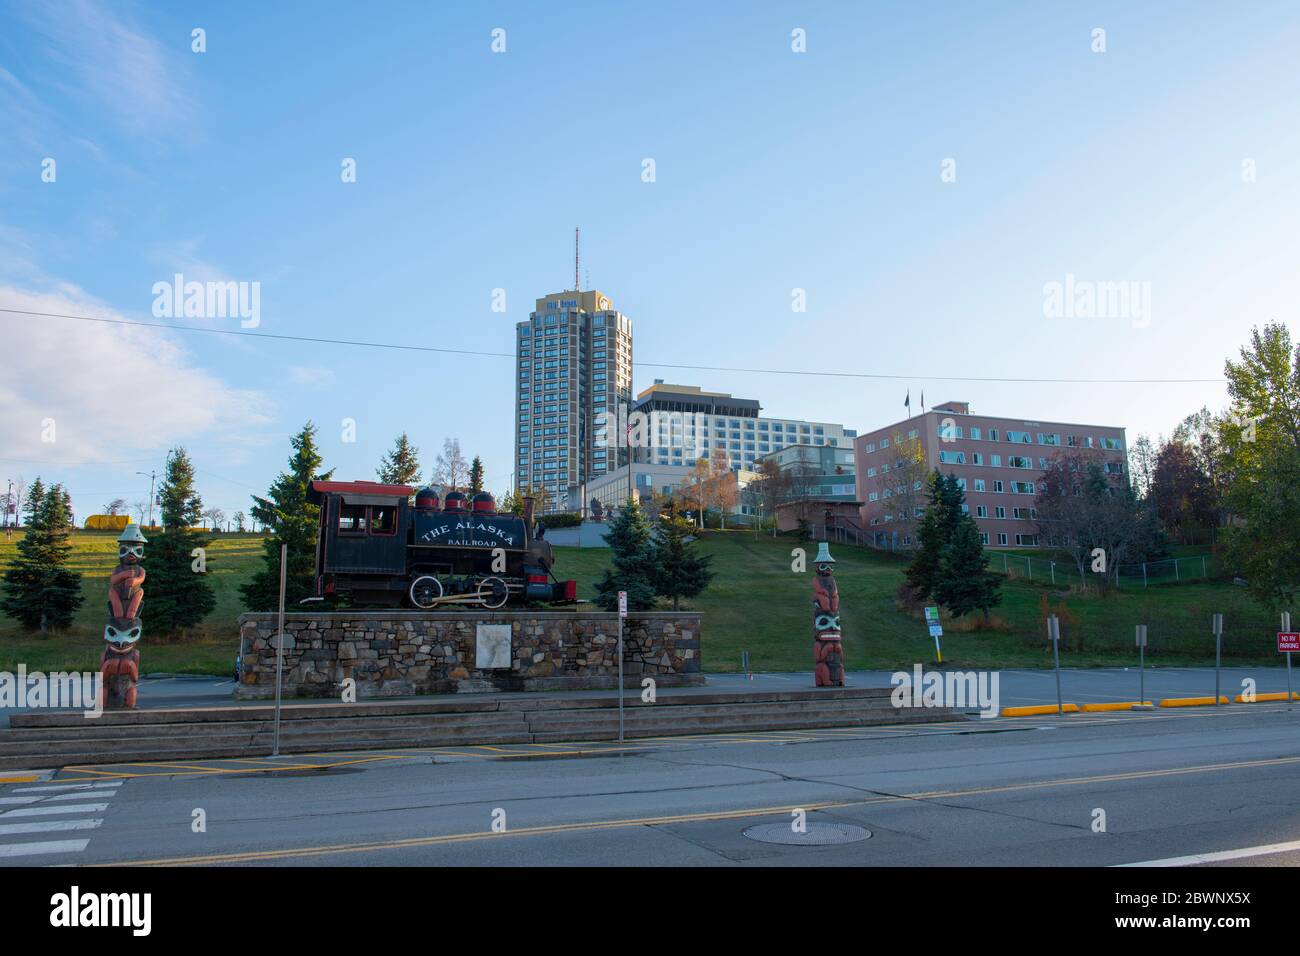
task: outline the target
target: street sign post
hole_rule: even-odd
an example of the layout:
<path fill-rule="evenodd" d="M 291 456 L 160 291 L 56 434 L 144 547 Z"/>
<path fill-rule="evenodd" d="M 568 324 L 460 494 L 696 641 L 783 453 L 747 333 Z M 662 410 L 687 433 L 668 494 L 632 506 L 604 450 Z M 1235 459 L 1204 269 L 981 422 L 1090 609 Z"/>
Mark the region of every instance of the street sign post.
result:
<path fill-rule="evenodd" d="M 1287 668 L 1287 694 L 1288 710 L 1293 710 L 1292 671 L 1292 653 L 1300 650 L 1300 632 L 1291 631 L 1290 612 L 1281 612 L 1282 631 L 1277 634 L 1278 644 L 1278 651 L 1286 654 Z"/>
<path fill-rule="evenodd" d="M 1215 698 L 1215 706 L 1220 706 L 1220 681 L 1221 659 L 1221 647 L 1223 624 L 1223 616 L 1220 612 L 1213 615 L 1212 627 L 1216 642 L 1216 675 Z"/>
<path fill-rule="evenodd" d="M 1136 710 L 1149 710 L 1154 708 L 1146 700 L 1144 686 L 1144 666 L 1145 648 L 1147 644 L 1147 625 L 1141 624 L 1136 626 L 1136 645 L 1139 649 L 1140 659 L 1140 687 L 1139 702 L 1132 708 Z"/>
<path fill-rule="evenodd" d="M 1059 621 L 1057 615 L 1053 614 L 1048 617 L 1048 635 L 1053 647 L 1055 676 L 1058 701 L 1058 716 L 1063 716 L 1063 708 L 1060 678 L 1059 643 Z"/>
<path fill-rule="evenodd" d="M 942 663 L 940 639 L 943 633 L 939 618 L 938 607 L 925 607 L 924 612 L 930 636 L 934 638 L 936 650 L 936 659 L 938 663 Z"/>
<path fill-rule="evenodd" d="M 618 701 L 619 723 L 619 741 L 621 745 L 624 741 L 624 683 L 623 660 L 624 655 L 623 642 L 624 621 L 627 615 L 627 591 L 618 591 L 618 598 Z"/>
<path fill-rule="evenodd" d="M 287 546 L 282 544 L 280 558 L 277 651 L 273 756 L 279 757 L 279 747 L 281 711 L 281 694 L 282 680 L 285 602 Z"/>

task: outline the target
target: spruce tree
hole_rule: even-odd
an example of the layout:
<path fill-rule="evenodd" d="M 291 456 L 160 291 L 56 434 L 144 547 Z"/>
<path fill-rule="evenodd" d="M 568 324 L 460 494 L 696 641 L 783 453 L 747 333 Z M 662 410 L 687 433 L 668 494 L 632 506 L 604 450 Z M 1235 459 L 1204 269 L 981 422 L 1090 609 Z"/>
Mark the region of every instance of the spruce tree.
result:
<path fill-rule="evenodd" d="M 389 484 L 414 485 L 419 483 L 421 470 L 418 458 L 419 450 L 410 444 L 407 434 L 403 432 L 397 439 L 392 450 L 385 454 L 377 473 L 380 481 Z"/>
<path fill-rule="evenodd" d="M 651 553 L 652 583 L 658 595 L 672 600 L 673 610 L 678 610 L 680 599 L 696 597 L 706 589 L 715 575 L 710 569 L 711 556 L 701 556 L 685 538 L 695 530 L 690 522 L 676 514 L 675 508 L 670 504 L 660 523 L 657 536 L 653 539 Z"/>
<path fill-rule="evenodd" d="M 315 551 L 319 519 L 319 507 L 309 502 L 307 496 L 311 480 L 329 480 L 334 471 L 318 473 L 323 461 L 316 444 L 316 427 L 310 420 L 299 433 L 292 437 L 288 471 L 280 474 L 269 489 L 267 497 L 253 497 L 252 516 L 270 533 L 263 541 L 265 567 L 253 576 L 251 581 L 240 589 L 249 611 L 271 611 L 279 607 L 280 545 L 287 544 L 286 593 L 286 608 L 314 594 Z"/>
<path fill-rule="evenodd" d="M 917 548 L 912 562 L 905 572 L 907 584 L 919 603 L 933 598 L 941 580 L 941 565 L 943 552 L 951 537 L 956 517 L 960 517 L 960 491 L 955 480 L 945 476 L 936 467 L 930 476 L 927 490 L 928 504 L 917 527 Z M 954 492 L 958 499 L 954 505 Z"/>
<path fill-rule="evenodd" d="M 1001 602 L 1001 577 L 987 570 L 988 557 L 980 540 L 978 527 L 973 517 L 959 512 L 959 519 L 950 541 L 943 551 L 938 585 L 935 592 L 936 599 L 947 608 L 951 615 L 958 618 L 976 609 L 982 610 L 987 622 L 990 609 Z"/>
<path fill-rule="evenodd" d="M 475 456 L 472 461 L 469 473 L 469 490 L 471 495 L 479 493 L 483 491 L 484 477 L 484 468 L 479 456 Z"/>
<path fill-rule="evenodd" d="M 22 511 L 24 524 L 29 524 L 33 521 L 42 504 L 45 494 L 45 486 L 38 475 L 28 490 Z"/>
<path fill-rule="evenodd" d="M 4 575 L 4 592 L 0 602 L 0 609 L 26 627 L 44 632 L 68 627 L 82 601 L 80 576 L 66 566 L 72 551 L 68 495 L 58 483 L 46 490 L 38 479 L 34 486 L 42 488 L 40 498 L 28 497 L 30 511 L 26 535 L 16 544 L 17 556 Z"/>
<path fill-rule="evenodd" d="M 607 569 L 596 586 L 597 594 L 596 603 L 605 610 L 618 610 L 618 591 L 627 591 L 628 610 L 647 610 L 654 607 L 657 597 L 653 581 L 653 557 L 649 526 L 639 504 L 630 497 L 626 504 L 609 524 L 606 539 L 613 552 L 613 571 Z"/>
<path fill-rule="evenodd" d="M 146 562 L 145 602 L 141 617 L 150 633 L 173 635 L 202 621 L 216 607 L 216 597 L 204 563 L 204 571 L 195 571 L 194 549 L 207 547 L 210 539 L 204 534 L 190 529 L 199 522 L 203 512 L 202 499 L 194 488 L 194 469 L 184 447 L 177 447 L 169 454 L 159 492 L 162 531 L 151 538 L 145 550 Z"/>

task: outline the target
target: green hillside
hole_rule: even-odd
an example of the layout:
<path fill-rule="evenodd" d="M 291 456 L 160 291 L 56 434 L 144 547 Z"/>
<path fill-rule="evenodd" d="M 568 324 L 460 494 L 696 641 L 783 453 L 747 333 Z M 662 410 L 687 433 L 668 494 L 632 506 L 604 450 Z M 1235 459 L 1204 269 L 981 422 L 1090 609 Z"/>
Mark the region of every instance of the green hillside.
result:
<path fill-rule="evenodd" d="M 1212 613 L 1225 614 L 1224 660 L 1228 663 L 1276 663 L 1273 616 L 1250 601 L 1243 589 L 1221 581 L 1164 584 L 1100 597 L 1019 579 L 1006 581 L 1003 605 L 996 610 L 993 630 L 970 630 L 974 622 L 945 622 L 944 661 L 952 665 L 1050 667 L 1051 658 L 1039 606 L 1045 597 L 1055 612 L 1064 600 L 1062 659 L 1069 667 L 1136 663 L 1132 627 L 1142 622 L 1150 626 L 1149 662 L 1160 664 L 1204 664 L 1213 662 Z M 713 558 L 718 577 L 700 600 L 686 604 L 705 612 L 703 658 L 706 671 L 738 671 L 742 650 L 748 650 L 755 670 L 802 670 L 811 667 L 811 573 L 791 572 L 793 538 L 756 537 L 750 532 L 710 532 L 698 545 Z M 895 668 L 933 659 L 934 647 L 919 613 L 905 613 L 894 602 L 904 564 L 890 555 L 846 545 L 834 545 L 847 657 L 850 668 Z M 146 584 L 144 672 L 230 673 L 237 640 L 235 621 L 240 611 L 238 587 L 255 569 L 262 555 L 259 535 L 216 535 L 208 551 L 208 565 L 219 600 L 216 609 L 193 635 L 166 643 L 149 633 Z M 115 534 L 79 532 L 74 537 L 76 569 L 83 574 L 86 599 L 70 632 L 44 638 L 22 632 L 12 621 L 0 617 L 0 670 L 14 670 L 20 660 L 33 669 L 96 669 L 101 649 L 107 575 L 116 561 Z M 609 561 L 608 549 L 556 548 L 556 575 L 579 580 L 581 598 L 594 598 L 594 584 Z M 13 558 L 15 538 L 0 537 L 0 569 Z"/>

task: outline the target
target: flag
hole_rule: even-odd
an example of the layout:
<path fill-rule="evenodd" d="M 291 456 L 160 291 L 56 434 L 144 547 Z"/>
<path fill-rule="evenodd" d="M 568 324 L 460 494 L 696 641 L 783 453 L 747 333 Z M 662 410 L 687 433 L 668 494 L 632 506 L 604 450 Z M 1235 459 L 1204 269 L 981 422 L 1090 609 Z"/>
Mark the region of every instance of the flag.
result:
<path fill-rule="evenodd" d="M 909 388 L 906 395 L 904 404 L 906 408 L 910 411 L 910 388 Z"/>
<path fill-rule="evenodd" d="M 923 410 L 923 412 L 925 408 L 924 393 L 922 389 L 920 397 L 920 402 Z"/>

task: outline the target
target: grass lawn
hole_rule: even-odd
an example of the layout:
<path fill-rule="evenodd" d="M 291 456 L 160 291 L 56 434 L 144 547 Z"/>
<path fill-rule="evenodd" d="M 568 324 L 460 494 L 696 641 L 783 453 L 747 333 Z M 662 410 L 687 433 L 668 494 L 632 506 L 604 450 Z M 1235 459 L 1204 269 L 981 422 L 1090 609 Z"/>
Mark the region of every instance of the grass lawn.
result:
<path fill-rule="evenodd" d="M 242 609 L 238 586 L 246 581 L 261 563 L 261 535 L 231 533 L 214 535 L 207 549 L 208 572 L 217 597 L 217 606 L 205 621 L 185 637 L 164 642 L 150 633 L 148 614 L 148 582 L 146 578 L 141 662 L 143 673 L 174 672 L 222 675 L 231 674 L 238 640 L 235 622 Z M 103 630 L 107 615 L 108 576 L 117 563 L 117 532 L 78 531 L 71 539 L 74 547 L 71 566 L 82 575 L 83 602 L 69 631 L 45 637 L 25 630 L 9 618 L 0 616 L 0 670 L 13 672 L 21 660 L 31 670 L 97 670 L 103 647 Z M 21 531 L 9 539 L 0 534 L 0 572 L 13 560 Z"/>
<path fill-rule="evenodd" d="M 1043 582 L 1015 579 L 1004 582 L 1002 604 L 993 612 L 997 630 L 971 630 L 972 621 L 952 622 L 944 615 L 943 655 L 945 664 L 975 668 L 998 666 L 1051 667 L 1052 655 L 1039 605 L 1044 596 L 1061 619 L 1062 666 L 1137 665 L 1133 626 L 1147 622 L 1149 629 L 1148 664 L 1213 664 L 1212 613 L 1224 613 L 1224 662 L 1277 664 L 1274 618 L 1233 585 L 1217 581 L 1159 585 L 1135 590 L 1130 587 L 1106 597 L 1073 593 L 1068 586 L 1052 587 Z M 816 544 L 806 545 L 810 568 L 805 574 L 792 574 L 790 553 L 800 543 L 792 538 L 755 537 L 751 532 L 708 532 L 698 546 L 711 555 L 717 576 L 707 592 L 689 605 L 704 611 L 702 662 L 708 671 L 739 671 L 741 651 L 748 649 L 753 670 L 807 669 L 811 667 L 811 562 Z M 906 561 L 871 549 L 833 544 L 848 665 L 853 669 L 910 668 L 916 661 L 934 661 L 934 645 L 920 612 L 906 613 L 894 601 Z M 556 575 L 580 580 L 579 596 L 594 598 L 594 582 L 608 561 L 607 549 L 557 548 Z M 1067 614 L 1057 607 L 1064 600 Z"/>
<path fill-rule="evenodd" d="M 1051 666 L 1051 654 L 1039 605 L 1045 598 L 1062 619 L 1062 663 L 1066 666 L 1135 665 L 1134 624 L 1149 624 L 1148 662 L 1157 665 L 1213 664 L 1214 646 L 1209 630 L 1212 613 L 1225 614 L 1224 663 L 1277 664 L 1274 616 L 1249 600 L 1243 589 L 1220 580 L 1126 588 L 1108 596 L 1084 595 L 1040 581 L 1010 579 L 1003 586 L 1003 604 L 994 611 L 994 629 L 973 630 L 971 621 L 944 621 L 944 663 L 969 668 Z M 731 532 L 707 532 L 698 546 L 712 557 L 717 576 L 702 598 L 683 606 L 704 611 L 702 660 L 707 671 L 739 671 L 741 651 L 748 650 L 754 670 L 805 670 L 811 668 L 811 562 L 816 545 L 806 545 L 810 569 L 801 575 L 791 572 L 791 552 L 798 540 Z M 894 601 L 905 563 L 901 559 L 868 549 L 833 545 L 848 663 L 852 669 L 909 668 L 916 661 L 933 661 L 934 647 L 920 612 L 906 613 Z M 218 595 L 218 607 L 191 636 L 165 643 L 149 633 L 147 583 L 142 659 L 143 671 L 229 674 L 237 642 L 236 620 L 241 610 L 237 588 L 261 563 L 260 535 L 216 535 L 208 550 L 208 568 Z M 73 565 L 83 574 L 85 599 L 72 630 L 50 637 L 28 634 L 8 619 L 0 618 L 0 670 L 13 671 L 21 660 L 31 669 L 97 669 L 105 614 L 107 575 L 116 562 L 115 533 L 77 532 Z M 611 555 L 607 549 L 555 548 L 557 577 L 578 579 L 580 597 L 590 599 Z M 0 538 L 0 569 L 11 561 L 16 538 Z"/>

